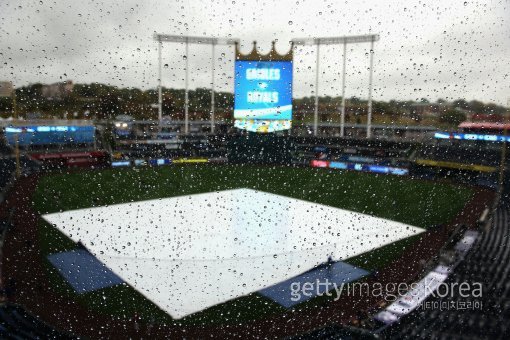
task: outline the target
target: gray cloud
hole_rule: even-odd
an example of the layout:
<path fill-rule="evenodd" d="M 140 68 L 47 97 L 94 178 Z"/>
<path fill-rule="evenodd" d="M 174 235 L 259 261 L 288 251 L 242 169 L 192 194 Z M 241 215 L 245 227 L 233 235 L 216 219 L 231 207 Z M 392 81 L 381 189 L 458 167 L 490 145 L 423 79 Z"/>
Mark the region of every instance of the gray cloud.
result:
<path fill-rule="evenodd" d="M 128 0 L 121 3 L 88 1 L 8 1 L 0 2 L 0 38 L 2 42 L 0 78 L 11 80 L 18 86 L 33 82 L 52 82 L 70 78 L 77 82 L 102 82 L 120 86 L 155 88 L 157 78 L 157 49 L 151 35 L 155 32 L 204 36 L 230 36 L 242 39 L 242 51 L 250 51 L 252 40 L 257 40 L 261 51 L 268 52 L 271 40 L 277 40 L 277 48 L 281 53 L 289 49 L 289 39 L 300 37 L 351 35 L 371 32 L 381 34 L 381 39 L 375 46 L 374 99 L 458 98 L 477 99 L 506 105 L 510 94 L 510 10 L 508 1 L 492 2 L 436 1 L 318 2 L 310 0 L 278 1 L 161 1 L 144 2 Z M 367 97 L 369 44 L 348 46 L 347 96 Z M 321 51 L 319 94 L 340 95 L 342 47 L 323 47 Z M 315 47 L 296 49 L 294 91 L 296 97 L 314 94 Z M 184 84 L 184 46 L 164 45 L 164 86 L 182 88 Z M 210 86 L 210 47 L 192 46 L 190 50 L 190 87 Z M 217 90 L 233 90 L 233 50 L 218 48 L 216 80 Z"/>

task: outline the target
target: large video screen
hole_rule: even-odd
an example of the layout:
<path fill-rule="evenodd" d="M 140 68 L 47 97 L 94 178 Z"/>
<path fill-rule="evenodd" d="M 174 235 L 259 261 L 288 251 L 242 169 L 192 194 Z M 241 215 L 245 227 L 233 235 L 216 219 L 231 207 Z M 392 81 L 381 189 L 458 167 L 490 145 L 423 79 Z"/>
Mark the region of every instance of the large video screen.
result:
<path fill-rule="evenodd" d="M 95 126 L 17 126 L 13 127 L 5 127 L 5 134 L 7 141 L 10 145 L 14 145 L 17 137 L 19 145 L 23 146 L 32 145 L 43 145 L 66 144 L 90 144 L 94 143 L 95 133 Z"/>
<path fill-rule="evenodd" d="M 242 129 L 255 132 L 271 132 L 290 129 L 292 118 L 292 61 L 236 61 L 235 66 L 235 95 L 234 112 L 235 126 Z"/>

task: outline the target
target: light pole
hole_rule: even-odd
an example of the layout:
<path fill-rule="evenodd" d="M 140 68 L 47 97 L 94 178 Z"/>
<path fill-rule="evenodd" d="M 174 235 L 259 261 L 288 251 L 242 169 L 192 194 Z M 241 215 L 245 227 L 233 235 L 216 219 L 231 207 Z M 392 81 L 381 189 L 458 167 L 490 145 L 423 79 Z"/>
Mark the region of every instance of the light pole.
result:
<path fill-rule="evenodd" d="M 161 45 L 163 42 L 180 43 L 185 43 L 185 103 L 184 107 L 185 117 L 185 125 L 184 129 L 186 135 L 189 131 L 189 100 L 188 96 L 189 78 L 189 44 L 207 44 L 212 45 L 213 60 L 211 64 L 212 68 L 212 85 L 211 108 L 211 132 L 214 132 L 214 83 L 215 61 L 214 62 L 215 54 L 215 45 L 223 45 L 230 46 L 239 43 L 239 39 L 225 38 L 200 37 L 192 36 L 170 35 L 154 33 L 154 40 L 158 42 L 159 46 L 159 64 L 160 76 L 159 84 L 160 92 L 158 105 L 159 109 L 159 116 L 161 126 L 162 115 L 161 78 L 161 66 L 162 62 L 161 55 Z"/>
<path fill-rule="evenodd" d="M 211 80 L 211 122 L 210 130 L 211 134 L 214 134 L 215 126 L 215 48 L 216 44 L 212 42 L 212 50 L 211 65 L 212 69 Z"/>
<path fill-rule="evenodd" d="M 318 95 L 319 91 L 319 79 L 320 57 L 320 44 L 321 43 L 317 42 L 316 64 L 316 69 L 315 90 L 315 96 L 314 117 L 314 136 L 317 136 L 318 132 L 318 103 L 319 99 Z"/>
<path fill-rule="evenodd" d="M 19 133 L 15 133 L 15 164 L 16 168 L 15 173 L 16 178 L 19 178 L 21 175 L 20 159 L 19 140 Z M 17 122 L 18 118 L 18 114 L 16 96 L 16 90 L 14 87 L 12 94 L 13 104 L 13 108 L 14 118 Z"/>
<path fill-rule="evenodd" d="M 367 125 L 367 139 L 371 138 L 372 116 L 372 103 L 373 71 L 373 65 L 374 43 L 374 39 L 371 40 L 370 55 L 370 64 L 369 81 L 369 85 L 368 104 Z"/>
<path fill-rule="evenodd" d="M 188 113 L 189 105 L 189 95 L 188 91 L 189 83 L 189 57 L 188 59 L 189 51 L 189 43 L 187 39 L 186 38 L 185 49 L 185 102 L 184 106 L 185 116 L 185 128 L 184 126 L 185 135 L 187 135 L 189 131 L 189 111 Z"/>
<path fill-rule="evenodd" d="M 158 112 L 159 128 L 161 131 L 162 119 L 162 42 L 158 40 L 158 59 L 159 63 L 158 70 Z"/>
<path fill-rule="evenodd" d="M 370 136 L 372 109 L 372 83 L 373 61 L 373 52 L 374 42 L 379 40 L 379 35 L 375 34 L 370 35 L 347 36 L 339 37 L 309 38 L 292 39 L 292 42 L 296 45 L 317 45 L 317 50 L 319 53 L 319 45 L 335 45 L 344 44 L 343 67 L 342 94 L 341 125 L 341 136 L 344 136 L 345 106 L 345 78 L 346 74 L 345 70 L 346 56 L 346 44 L 362 43 L 371 42 L 370 68 L 369 85 L 368 112 L 369 119 L 367 123 L 367 138 L 371 137 Z M 316 98 L 315 102 L 314 131 L 314 135 L 317 135 L 318 123 L 318 99 Z M 317 59 L 316 63 L 317 67 L 316 82 L 318 84 L 319 62 Z"/>
<path fill-rule="evenodd" d="M 345 96 L 345 91 L 346 69 L 346 62 L 347 44 L 348 43 L 344 42 L 343 47 L 343 58 L 342 79 L 342 94 L 341 113 L 340 132 L 340 136 L 343 137 L 345 136 L 345 107 L 346 103 Z"/>

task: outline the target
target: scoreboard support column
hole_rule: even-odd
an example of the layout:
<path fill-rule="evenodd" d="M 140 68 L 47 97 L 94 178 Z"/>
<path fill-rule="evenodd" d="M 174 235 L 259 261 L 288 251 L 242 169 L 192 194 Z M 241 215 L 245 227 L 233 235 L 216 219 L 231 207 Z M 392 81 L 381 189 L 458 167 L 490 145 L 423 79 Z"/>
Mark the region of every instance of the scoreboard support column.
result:
<path fill-rule="evenodd" d="M 320 43 L 318 40 L 317 44 L 316 59 L 316 69 L 315 90 L 315 95 L 314 116 L 314 136 L 317 136 L 318 130 L 318 110 L 319 96 L 318 98 L 319 92 L 319 78 L 320 56 Z"/>

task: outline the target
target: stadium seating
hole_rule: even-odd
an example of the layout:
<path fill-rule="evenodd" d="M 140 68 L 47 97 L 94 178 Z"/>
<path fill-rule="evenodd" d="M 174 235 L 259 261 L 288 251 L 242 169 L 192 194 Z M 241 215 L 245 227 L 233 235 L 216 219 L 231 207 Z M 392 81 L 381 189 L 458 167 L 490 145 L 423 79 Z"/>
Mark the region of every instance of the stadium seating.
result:
<path fill-rule="evenodd" d="M 0 158 L 0 193 L 4 193 L 6 189 L 14 180 L 15 171 L 16 167 L 16 162 L 15 158 L 11 156 L 7 156 L 6 158 Z M 22 169 L 22 173 L 26 174 L 31 173 L 37 171 L 39 167 L 38 163 L 31 159 L 26 156 L 20 156 L 20 168 Z"/>
<path fill-rule="evenodd" d="M 387 331 L 387 335 L 393 338 L 411 338 L 420 337 L 444 339 L 465 338 L 473 337 L 480 338 L 503 338 L 510 333 L 510 326 L 507 321 L 510 317 L 510 260 L 509 234 L 510 208 L 507 204 L 500 206 L 495 213 L 491 226 L 482 232 L 477 243 L 463 261 L 449 277 L 447 282 L 452 283 L 471 282 L 480 282 L 483 286 L 483 296 L 475 299 L 482 301 L 482 308 L 467 310 L 452 309 L 448 310 L 428 309 L 419 311 L 404 318 L 398 325 L 394 326 Z M 473 297 L 462 297 L 454 290 L 454 296 L 438 297 L 433 297 L 432 301 L 459 306 L 459 302 L 467 302 L 474 299 Z"/>
<path fill-rule="evenodd" d="M 123 159 L 128 159 L 132 160 L 139 159 L 145 159 L 145 160 L 162 158 L 171 159 L 187 157 L 220 158 L 226 158 L 227 154 L 226 143 L 227 137 L 216 135 L 214 136 L 194 135 L 167 142 L 161 138 L 160 143 L 152 142 L 148 143 L 142 140 L 118 142 L 115 152 L 121 154 Z"/>
<path fill-rule="evenodd" d="M 471 143 L 464 141 L 461 143 L 455 143 L 447 141 L 441 141 L 441 142 L 430 144 L 425 144 L 420 147 L 416 156 L 419 159 L 425 159 L 441 161 L 455 162 L 465 164 L 477 164 L 491 166 L 498 166 L 501 159 L 501 148 L 497 145 L 490 143 Z"/>
<path fill-rule="evenodd" d="M 437 143 L 423 146 L 412 143 L 403 143 L 331 138 L 266 136 L 221 136 L 220 135 L 183 139 L 178 150 L 169 149 L 162 145 L 135 143 L 124 148 L 122 155 L 128 159 L 138 159 L 192 157 L 229 157 L 229 162 L 244 164 L 249 163 L 309 165 L 311 160 L 322 159 L 335 161 L 365 163 L 389 166 L 409 165 L 412 158 L 417 158 L 493 166 L 498 166 L 501 155 L 499 149 Z M 472 336 L 480 338 L 489 337 L 502 337 L 510 331 L 510 325 L 506 322 L 510 317 L 510 248 L 508 244 L 510 205 L 501 204 L 496 211 L 490 228 L 482 230 L 476 244 L 448 278 L 448 282 L 483 282 L 482 310 L 424 310 L 416 311 L 404 317 L 396 324 L 377 332 L 378 328 L 367 322 L 362 325 L 370 325 L 369 329 L 358 329 L 333 324 L 297 338 L 318 338 L 331 339 L 338 338 L 381 337 L 400 338 L 429 337 L 446 339 Z M 59 334 L 17 305 L 0 305 L 0 338 L 41 338 L 54 337 L 65 338 L 69 336 Z M 11 148 L 0 144 L 0 190 L 4 189 L 12 179 L 16 167 Z M 455 181 L 495 188 L 494 184 L 497 180 L 497 173 L 480 173 L 464 175 L 448 172 L 447 176 Z M 465 301 L 461 296 L 433 297 L 438 303 L 447 303 Z M 25 172 L 29 169 L 37 170 L 37 163 L 22 155 L 21 164 Z"/>
<path fill-rule="evenodd" d="M 296 165 L 308 165 L 314 159 L 355 163 L 361 163 L 374 164 L 384 166 L 407 167 L 409 156 L 414 148 L 413 143 L 399 143 L 387 141 L 372 141 L 351 139 L 329 138 L 317 138 L 313 137 L 307 138 L 302 137 L 293 139 L 296 147 L 293 153 L 293 159 L 292 163 Z"/>
<path fill-rule="evenodd" d="M 6 304 L 0 306 L 0 337 L 3 339 L 46 339 L 50 338 L 57 339 L 75 339 L 77 338 L 67 334 L 58 332 L 48 325 L 44 323 L 34 316 L 26 311 L 21 307 L 16 305 Z"/>
<path fill-rule="evenodd" d="M 13 177 L 15 169 L 15 160 L 12 158 L 1 158 L 0 161 L 0 191 L 3 191 L 5 187 L 9 184 Z"/>
<path fill-rule="evenodd" d="M 0 143 L 0 155 L 4 156 L 7 155 L 11 155 L 13 151 L 12 152 L 12 148 L 4 143 Z"/>
<path fill-rule="evenodd" d="M 294 339 L 416 339 L 506 339 L 510 333 L 510 280 L 510 249 L 509 245 L 510 205 L 505 203 L 500 205 L 494 214 L 492 222 L 486 229 L 481 230 L 477 241 L 460 263 L 450 275 L 445 283 L 451 286 L 465 282 L 471 283 L 478 282 L 482 283 L 482 297 L 477 297 L 466 294 L 462 297 L 458 290 L 453 290 L 444 296 L 432 295 L 424 302 L 434 304 L 434 308 L 418 309 L 404 317 L 397 323 L 387 327 L 373 320 L 364 320 L 362 328 L 347 327 L 333 324 L 296 337 Z M 478 308 L 467 308 L 476 302 L 481 303 Z"/>
<path fill-rule="evenodd" d="M 246 164 L 276 164 L 287 165 L 291 164 L 292 153 L 295 147 L 293 140 L 285 137 L 273 135 L 262 135 L 255 133 L 246 133 L 248 134 L 230 138 L 227 144 L 228 156 L 229 163 Z"/>
<path fill-rule="evenodd" d="M 16 163 L 13 157 L 13 151 L 11 147 L 7 145 L 3 142 L 0 142 L 0 192 L 2 198 L 7 186 L 12 182 L 14 178 L 14 174 Z"/>

